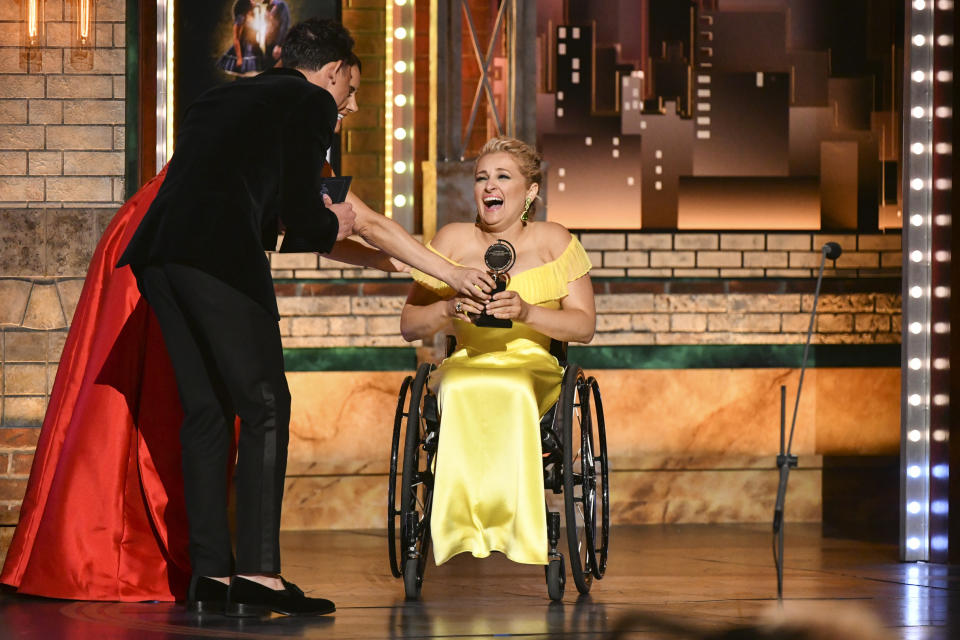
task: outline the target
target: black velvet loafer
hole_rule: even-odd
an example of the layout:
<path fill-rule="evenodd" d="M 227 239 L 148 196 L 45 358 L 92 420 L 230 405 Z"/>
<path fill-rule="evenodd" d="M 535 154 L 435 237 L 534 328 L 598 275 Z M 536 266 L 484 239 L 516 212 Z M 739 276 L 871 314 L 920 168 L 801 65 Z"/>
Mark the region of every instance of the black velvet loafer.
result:
<path fill-rule="evenodd" d="M 281 578 L 285 590 L 275 590 L 245 578 L 233 577 L 227 594 L 226 615 L 233 617 L 254 617 L 267 615 L 272 612 L 290 616 L 316 616 L 335 612 L 335 604 L 327 599 L 306 597 L 299 587 Z"/>
<path fill-rule="evenodd" d="M 224 613 L 228 592 L 228 585 L 205 576 L 194 575 L 191 580 L 186 606 L 188 611 L 201 614 L 208 613 Z"/>

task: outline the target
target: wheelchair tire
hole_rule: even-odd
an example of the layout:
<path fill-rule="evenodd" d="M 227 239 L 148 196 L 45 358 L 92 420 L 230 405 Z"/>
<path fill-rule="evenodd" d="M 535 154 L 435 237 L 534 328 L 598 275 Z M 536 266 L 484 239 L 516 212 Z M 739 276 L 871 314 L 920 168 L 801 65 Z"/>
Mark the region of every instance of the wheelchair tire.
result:
<path fill-rule="evenodd" d="M 402 548 L 401 564 L 405 585 L 405 591 L 408 598 L 418 598 L 430 550 L 430 516 L 432 504 L 433 478 L 433 453 L 424 447 L 427 438 L 428 428 L 423 409 L 429 375 L 435 366 L 425 362 L 419 368 L 410 388 L 410 400 L 406 414 L 401 484 L 400 516 Z"/>
<path fill-rule="evenodd" d="M 549 598 L 553 601 L 561 601 L 564 595 L 566 578 L 563 555 L 558 558 L 553 558 L 545 568 L 546 580 Z"/>
<path fill-rule="evenodd" d="M 409 600 L 415 600 L 419 598 L 422 585 L 422 575 L 419 571 L 418 563 L 413 562 L 407 562 L 403 573 L 405 597 Z"/>
<path fill-rule="evenodd" d="M 596 479 L 599 484 L 597 495 L 600 501 L 600 507 L 599 538 L 594 540 L 591 564 L 594 577 L 599 580 L 604 577 L 608 556 L 610 524 L 609 465 L 608 459 L 604 416 L 601 397 L 598 383 L 593 376 L 586 381 L 591 393 L 593 414 L 591 420 L 596 436 L 594 443 L 597 447 L 594 451 L 595 462 L 599 467 Z"/>
<path fill-rule="evenodd" d="M 399 394 L 393 430 L 389 474 L 387 527 L 390 571 L 395 578 L 403 577 L 401 561 L 403 556 L 402 537 L 398 535 L 401 513 L 398 507 L 401 501 L 401 488 L 398 482 L 398 468 L 402 473 L 401 443 L 405 441 L 401 438 L 405 425 L 404 420 L 406 416 L 404 409 L 413 376 L 407 376 L 403 381 Z"/>
<path fill-rule="evenodd" d="M 560 399 L 560 429 L 563 452 L 563 489 L 565 509 L 565 525 L 572 575 L 579 592 L 585 594 L 589 592 L 593 577 L 591 561 L 596 529 L 596 498 L 592 452 L 589 401 L 590 395 L 582 369 L 573 364 L 568 364 L 563 377 Z M 585 464 L 586 457 L 590 461 Z"/>

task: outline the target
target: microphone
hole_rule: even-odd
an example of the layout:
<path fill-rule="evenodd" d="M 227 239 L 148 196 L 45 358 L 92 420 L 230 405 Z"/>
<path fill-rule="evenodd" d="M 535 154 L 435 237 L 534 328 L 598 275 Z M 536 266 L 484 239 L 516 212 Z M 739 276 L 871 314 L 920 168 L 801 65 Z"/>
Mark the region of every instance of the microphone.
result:
<path fill-rule="evenodd" d="M 777 587 L 778 599 L 782 599 L 783 575 L 784 514 L 785 497 L 790 469 L 797 467 L 798 458 L 791 453 L 794 431 L 798 415 L 799 404 L 812 336 L 826 259 L 836 260 L 842 255 L 842 247 L 837 242 L 826 242 L 821 249 L 822 256 L 818 272 L 810 320 L 805 341 L 797 391 L 787 446 L 784 450 L 785 422 L 785 387 L 781 386 L 781 407 L 780 452 L 776 461 L 780 474 L 774 509 L 773 530 L 775 536 L 774 557 L 777 574 Z"/>

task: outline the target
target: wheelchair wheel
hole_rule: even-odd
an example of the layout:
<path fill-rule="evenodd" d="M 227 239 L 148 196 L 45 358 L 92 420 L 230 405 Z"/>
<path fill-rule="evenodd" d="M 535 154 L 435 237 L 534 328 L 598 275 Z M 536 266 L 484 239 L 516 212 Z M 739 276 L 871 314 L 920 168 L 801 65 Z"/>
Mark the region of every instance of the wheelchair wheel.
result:
<path fill-rule="evenodd" d="M 413 599 L 419 596 L 429 551 L 430 540 L 429 525 L 433 484 L 432 470 L 437 437 L 435 407 L 429 406 L 432 398 L 427 391 L 427 379 L 434 366 L 429 363 L 420 366 L 415 377 L 405 379 L 400 392 L 393 433 L 389 484 L 388 531 L 391 571 L 395 577 L 403 577 L 406 596 Z"/>
<path fill-rule="evenodd" d="M 403 550 L 400 545 L 402 538 L 397 535 L 401 513 L 397 506 L 401 501 L 401 488 L 398 482 L 398 467 L 402 474 L 401 457 L 401 437 L 404 431 L 406 414 L 404 408 L 413 378 L 412 376 L 406 376 L 401 385 L 395 416 L 392 438 L 388 493 L 388 510 L 387 525 L 390 571 L 396 579 L 403 576 L 400 560 L 403 556 Z"/>
<path fill-rule="evenodd" d="M 609 543 L 610 517 L 609 498 L 609 467 L 607 451 L 605 425 L 601 397 L 598 383 L 594 377 L 590 377 L 587 381 L 592 402 L 592 413 L 590 417 L 593 429 L 590 433 L 592 440 L 592 448 L 595 471 L 595 477 L 597 485 L 596 492 L 596 498 L 600 500 L 599 508 L 600 512 L 599 531 L 594 532 L 595 537 L 592 552 L 591 564 L 594 577 L 601 580 L 604 575 L 607 562 Z"/>
<path fill-rule="evenodd" d="M 593 565 L 595 556 L 597 501 L 596 482 L 597 478 L 593 445 L 590 403 L 590 388 L 581 369 L 571 363 L 564 373 L 559 406 L 563 455 L 563 489 L 565 509 L 565 524 L 572 576 L 579 592 L 585 594 L 589 592 L 594 575 Z"/>
<path fill-rule="evenodd" d="M 546 579 L 548 590 L 548 595 L 552 601 L 561 601 L 564 596 L 566 576 L 563 556 L 551 559 L 549 563 L 545 568 Z"/>

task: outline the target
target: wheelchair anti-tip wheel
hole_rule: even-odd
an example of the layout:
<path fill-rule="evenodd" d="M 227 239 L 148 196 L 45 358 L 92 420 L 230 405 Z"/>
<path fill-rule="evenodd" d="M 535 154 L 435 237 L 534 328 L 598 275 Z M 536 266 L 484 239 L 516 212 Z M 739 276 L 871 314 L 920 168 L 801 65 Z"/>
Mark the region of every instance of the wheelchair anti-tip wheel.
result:
<path fill-rule="evenodd" d="M 406 598 L 413 599 L 419 597 L 430 546 L 429 527 L 433 485 L 433 459 L 436 452 L 437 420 L 435 397 L 427 392 L 427 381 L 433 365 L 425 363 L 419 367 L 415 377 L 408 376 L 402 384 L 396 411 L 392 441 L 388 494 L 388 539 L 390 566 L 393 575 L 404 580 Z"/>
<path fill-rule="evenodd" d="M 609 508 L 608 469 L 605 432 L 598 386 L 594 378 L 586 379 L 581 368 L 570 364 L 564 373 L 559 405 L 560 431 L 563 453 L 563 471 L 564 518 L 572 576 L 579 592 L 585 594 L 589 592 L 593 578 L 602 579 L 606 566 L 609 531 Z"/>

